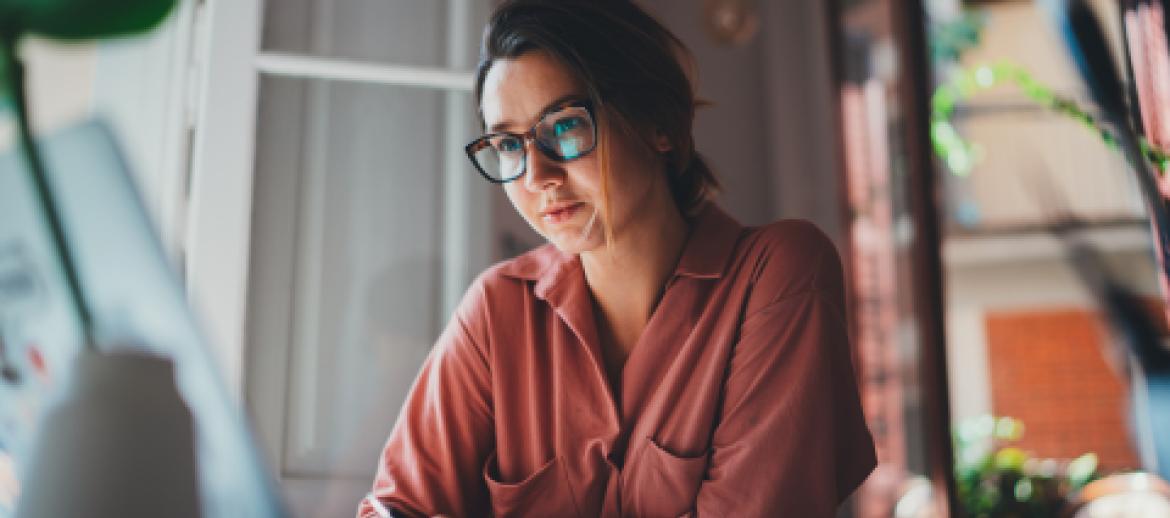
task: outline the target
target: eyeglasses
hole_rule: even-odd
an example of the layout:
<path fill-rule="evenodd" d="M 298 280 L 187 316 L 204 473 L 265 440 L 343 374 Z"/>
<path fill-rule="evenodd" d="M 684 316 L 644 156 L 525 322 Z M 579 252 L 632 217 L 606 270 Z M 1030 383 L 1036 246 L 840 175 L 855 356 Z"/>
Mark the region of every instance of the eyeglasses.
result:
<path fill-rule="evenodd" d="M 532 140 L 540 151 L 551 160 L 561 162 L 574 160 L 590 153 L 595 147 L 597 134 L 591 101 L 585 100 L 571 100 L 549 108 L 537 123 L 524 134 L 501 132 L 485 135 L 474 140 L 465 147 L 465 151 L 481 175 L 489 181 L 500 184 L 510 182 L 522 176 L 526 170 L 526 141 Z"/>

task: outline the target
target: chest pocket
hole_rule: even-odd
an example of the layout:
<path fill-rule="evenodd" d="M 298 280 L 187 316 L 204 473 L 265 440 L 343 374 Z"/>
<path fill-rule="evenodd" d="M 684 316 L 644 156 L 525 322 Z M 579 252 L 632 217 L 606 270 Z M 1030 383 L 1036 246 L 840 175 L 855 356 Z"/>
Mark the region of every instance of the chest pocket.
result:
<path fill-rule="evenodd" d="M 643 518 L 674 518 L 685 515 L 694 509 L 697 495 L 708 463 L 709 453 L 691 457 L 680 456 L 667 451 L 650 438 L 644 438 L 637 447 L 637 451 L 627 461 L 622 473 L 621 502 L 623 515 Z"/>
<path fill-rule="evenodd" d="M 483 475 L 491 498 L 492 516 L 499 517 L 574 517 L 580 515 L 577 511 L 562 461 L 559 457 L 555 457 L 526 478 L 518 482 L 504 482 L 494 474 L 498 473 L 496 453 L 492 452 L 485 465 Z"/>

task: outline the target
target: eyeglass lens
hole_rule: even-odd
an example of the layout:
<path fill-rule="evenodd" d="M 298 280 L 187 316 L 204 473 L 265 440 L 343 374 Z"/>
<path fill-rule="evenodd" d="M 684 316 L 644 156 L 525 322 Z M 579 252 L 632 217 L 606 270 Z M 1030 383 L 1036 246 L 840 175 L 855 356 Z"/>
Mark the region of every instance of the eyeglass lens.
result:
<path fill-rule="evenodd" d="M 571 106 L 548 114 L 534 127 L 533 132 L 536 145 L 548 158 L 558 161 L 566 161 L 578 158 L 594 149 L 596 132 L 593 120 L 588 110 L 583 107 Z M 500 181 L 507 181 L 516 178 L 524 172 L 526 153 L 523 136 L 508 134 L 499 134 L 487 137 L 478 143 L 472 157 L 486 175 Z"/>

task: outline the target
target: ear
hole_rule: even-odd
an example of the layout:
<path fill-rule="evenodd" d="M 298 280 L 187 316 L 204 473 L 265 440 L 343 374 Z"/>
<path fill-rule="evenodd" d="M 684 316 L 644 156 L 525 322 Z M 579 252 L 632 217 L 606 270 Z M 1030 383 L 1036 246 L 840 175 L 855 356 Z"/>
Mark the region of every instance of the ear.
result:
<path fill-rule="evenodd" d="M 660 153 L 665 153 L 672 150 L 673 146 L 668 137 L 660 130 L 656 129 L 654 132 L 652 141 L 654 150 Z"/>

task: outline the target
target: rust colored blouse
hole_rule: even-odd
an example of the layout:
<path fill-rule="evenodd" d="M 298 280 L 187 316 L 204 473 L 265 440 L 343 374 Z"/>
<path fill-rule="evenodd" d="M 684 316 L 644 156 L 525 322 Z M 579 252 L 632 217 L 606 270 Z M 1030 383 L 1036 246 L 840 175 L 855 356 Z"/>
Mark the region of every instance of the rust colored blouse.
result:
<path fill-rule="evenodd" d="M 409 516 L 667 517 L 756 516 L 828 517 L 876 466 L 873 442 L 863 419 L 847 335 L 842 268 L 833 244 L 811 223 L 790 220 L 746 229 L 712 203 L 694 221 L 683 254 L 641 338 L 630 353 L 621 375 L 620 394 L 610 393 L 590 296 L 579 258 L 547 245 L 490 268 L 475 281 L 420 372 L 381 456 L 372 494 L 397 514 Z M 367 501 L 362 503 L 358 516 L 377 517 Z"/>

